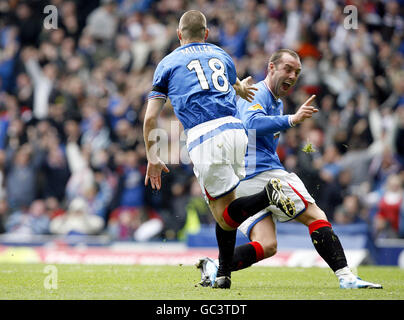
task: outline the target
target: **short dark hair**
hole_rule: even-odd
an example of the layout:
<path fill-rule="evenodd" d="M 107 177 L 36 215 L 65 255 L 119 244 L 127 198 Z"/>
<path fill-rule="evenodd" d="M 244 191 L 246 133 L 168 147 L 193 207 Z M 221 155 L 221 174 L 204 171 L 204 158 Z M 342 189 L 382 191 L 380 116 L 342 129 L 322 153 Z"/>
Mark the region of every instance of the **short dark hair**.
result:
<path fill-rule="evenodd" d="M 273 62 L 276 66 L 278 64 L 280 59 L 282 58 L 285 53 L 290 55 L 300 61 L 300 58 L 298 54 L 294 51 L 290 49 L 280 49 L 278 50 L 272 54 L 269 60 L 269 63 Z"/>
<path fill-rule="evenodd" d="M 191 10 L 184 13 L 181 18 L 179 22 L 179 30 L 181 31 L 183 38 L 188 39 L 193 39 L 197 40 L 204 39 L 205 33 L 206 28 L 207 30 L 207 25 L 206 18 L 202 12 L 195 10 Z"/>

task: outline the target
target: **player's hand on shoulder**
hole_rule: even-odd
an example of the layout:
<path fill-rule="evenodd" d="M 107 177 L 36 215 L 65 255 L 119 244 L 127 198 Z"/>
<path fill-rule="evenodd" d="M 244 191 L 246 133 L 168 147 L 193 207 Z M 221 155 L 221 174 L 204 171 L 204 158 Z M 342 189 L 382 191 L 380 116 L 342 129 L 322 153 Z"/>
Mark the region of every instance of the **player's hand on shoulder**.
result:
<path fill-rule="evenodd" d="M 150 179 L 150 184 L 153 190 L 154 189 L 160 190 L 162 184 L 161 181 L 161 172 L 163 171 L 167 173 L 169 172 L 169 170 L 165 164 L 161 159 L 157 159 L 156 161 L 150 161 L 148 162 L 146 174 L 145 179 L 145 186 L 147 186 Z"/>
<path fill-rule="evenodd" d="M 248 102 L 252 102 L 256 93 L 253 92 L 258 90 L 257 88 L 253 86 L 252 77 L 250 76 L 240 81 L 237 81 L 235 85 L 234 86 L 235 89 L 237 94 L 242 98 L 248 101 Z"/>
<path fill-rule="evenodd" d="M 302 122 L 306 119 L 312 117 L 313 113 L 315 113 L 319 111 L 317 108 L 311 105 L 316 96 L 314 95 L 313 95 L 303 103 L 298 110 L 293 116 L 292 114 L 292 121 L 294 125 L 298 124 Z"/>

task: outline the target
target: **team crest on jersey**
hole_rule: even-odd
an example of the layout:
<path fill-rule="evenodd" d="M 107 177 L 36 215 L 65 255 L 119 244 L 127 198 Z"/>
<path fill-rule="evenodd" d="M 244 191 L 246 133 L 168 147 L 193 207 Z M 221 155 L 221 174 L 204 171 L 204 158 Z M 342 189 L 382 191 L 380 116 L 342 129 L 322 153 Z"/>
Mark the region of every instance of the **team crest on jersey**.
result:
<path fill-rule="evenodd" d="M 263 110 L 263 108 L 260 104 L 256 104 L 254 105 L 249 107 L 248 110 L 256 111 L 257 110 Z"/>

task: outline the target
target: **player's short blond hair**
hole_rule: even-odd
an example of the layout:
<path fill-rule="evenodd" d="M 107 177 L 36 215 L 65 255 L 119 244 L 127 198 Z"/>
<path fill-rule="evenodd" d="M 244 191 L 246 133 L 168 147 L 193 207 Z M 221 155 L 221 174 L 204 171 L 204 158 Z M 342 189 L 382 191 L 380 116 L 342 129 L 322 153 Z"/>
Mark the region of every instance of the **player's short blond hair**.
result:
<path fill-rule="evenodd" d="M 205 31 L 207 28 L 207 23 L 206 18 L 203 13 L 197 10 L 191 10 L 184 13 L 180 19 L 178 28 L 182 34 L 182 37 L 187 40 L 204 40 L 205 36 Z"/>

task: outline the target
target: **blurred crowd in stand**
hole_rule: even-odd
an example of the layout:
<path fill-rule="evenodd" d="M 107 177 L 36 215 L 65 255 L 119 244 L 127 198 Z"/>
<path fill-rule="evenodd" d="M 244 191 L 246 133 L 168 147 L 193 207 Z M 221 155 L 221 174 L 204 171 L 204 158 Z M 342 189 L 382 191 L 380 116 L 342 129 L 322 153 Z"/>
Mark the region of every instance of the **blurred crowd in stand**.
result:
<path fill-rule="evenodd" d="M 168 101 L 158 125 L 167 132 L 163 156 L 171 171 L 163 176 L 163 188 L 158 193 L 143 185 L 146 161 L 142 132 L 142 121 L 155 67 L 160 60 L 179 45 L 176 32 L 179 17 L 186 10 L 199 9 L 207 16 L 210 32 L 209 41 L 222 47 L 233 57 L 240 79 L 251 75 L 255 82 L 265 79 L 268 57 L 278 48 L 290 48 L 300 53 L 303 69 L 296 86 L 284 102 L 285 114 L 293 113 L 310 94 L 317 94 L 316 103 L 320 111 L 315 117 L 281 134 L 278 153 L 287 170 L 297 172 L 331 222 L 338 224 L 366 222 L 373 237 L 404 237 L 404 0 L 356 1 L 309 0 L 196 0 L 48 0 L 1 0 L 0 5 L 0 233 L 29 234 L 107 234 L 116 240 L 184 239 L 187 232 L 197 232 L 201 224 L 214 223 L 185 153 L 182 129 Z M 44 27 L 46 4 L 57 8 L 56 29 Z M 312 145 L 314 152 L 302 151 L 307 142 Z M 352 4 L 358 13 L 343 9 Z"/>

